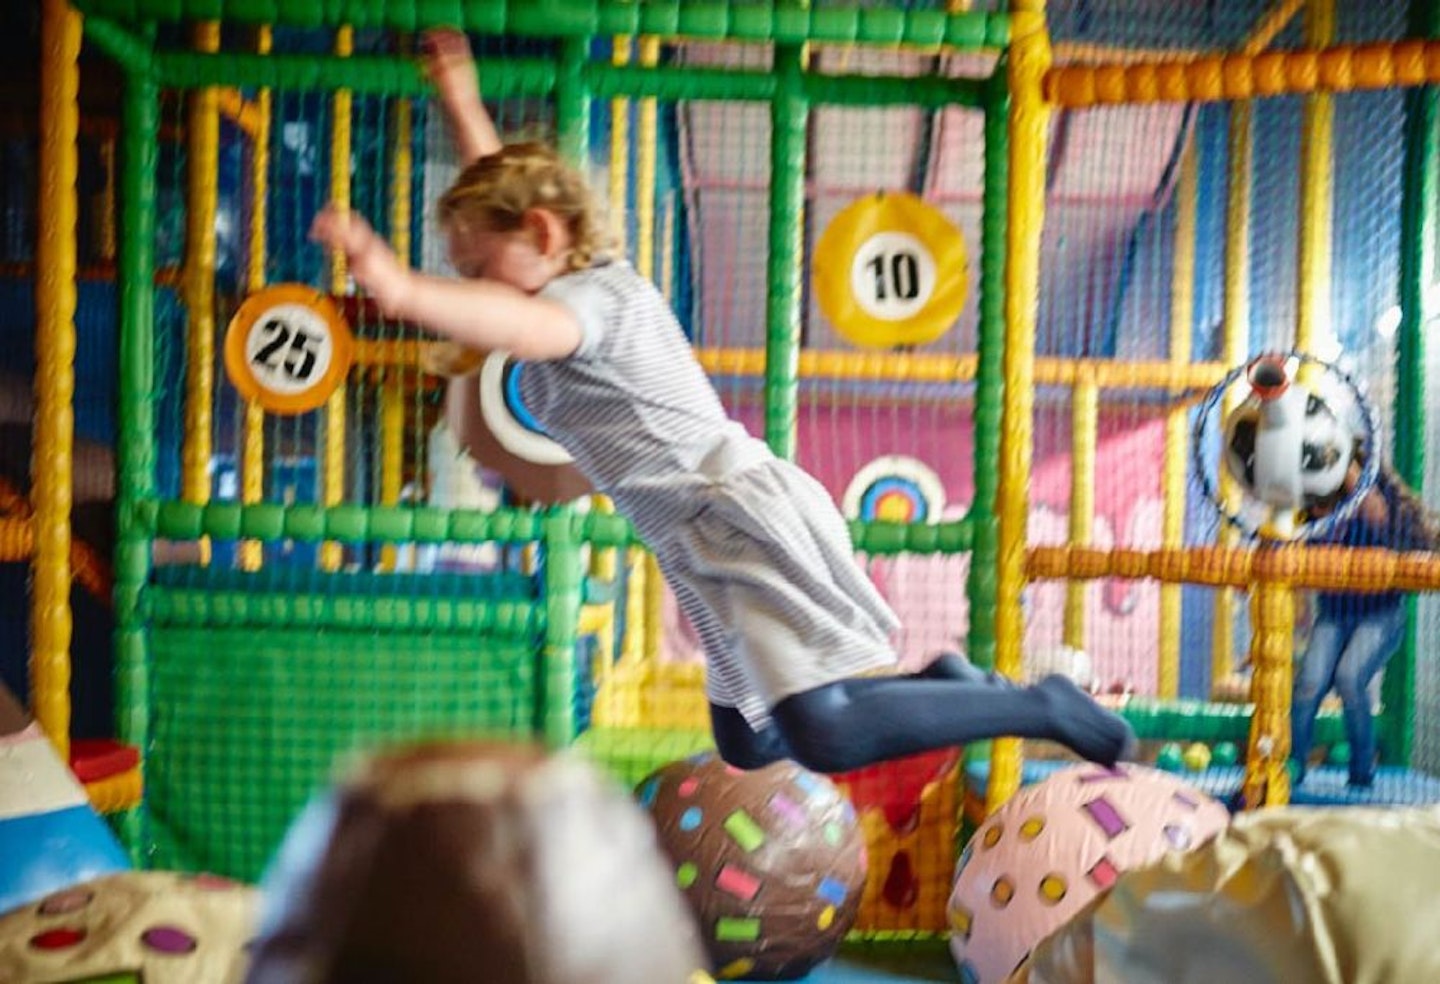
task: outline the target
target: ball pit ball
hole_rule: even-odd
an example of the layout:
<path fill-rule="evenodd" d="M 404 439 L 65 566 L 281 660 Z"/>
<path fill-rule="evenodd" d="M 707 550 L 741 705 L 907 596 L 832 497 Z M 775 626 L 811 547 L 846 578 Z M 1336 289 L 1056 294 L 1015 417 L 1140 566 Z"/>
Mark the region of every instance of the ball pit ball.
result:
<path fill-rule="evenodd" d="M 1233 766 L 1238 762 L 1239 756 L 1237 745 L 1233 742 L 1225 741 L 1215 745 L 1212 758 L 1212 763 L 1217 766 Z"/>
<path fill-rule="evenodd" d="M 1183 764 L 1187 770 L 1195 772 L 1203 771 L 1209 767 L 1212 761 L 1212 753 L 1208 746 L 1199 742 L 1190 744 L 1185 750 L 1183 756 Z"/>
<path fill-rule="evenodd" d="M 1035 946 L 1073 917 L 1124 872 L 1156 861 L 1169 853 L 1197 848 L 1227 826 L 1230 816 L 1224 806 L 1170 774 L 1141 766 L 1121 765 L 1112 770 L 1089 764 L 1062 769 L 1037 784 L 1023 788 L 982 824 L 961 854 L 947 912 L 952 933 L 950 945 L 964 984 L 998 984 L 1010 976 Z"/>
<path fill-rule="evenodd" d="M 1340 741 L 1329 748 L 1326 758 L 1328 764 L 1336 766 L 1349 766 L 1351 758 L 1351 750 L 1348 742 Z"/>
<path fill-rule="evenodd" d="M 850 803 L 831 781 L 787 761 L 749 772 L 732 768 L 711 752 L 664 766 L 641 782 L 636 793 L 655 821 L 659 842 L 671 860 L 677 882 L 695 914 L 715 977 L 778 980 L 797 979 L 833 955 L 854 921 L 864 889 L 867 866 L 864 838 Z"/>
<path fill-rule="evenodd" d="M 1184 764 L 1184 754 L 1180 745 L 1174 742 L 1168 742 L 1162 746 L 1156 757 L 1156 768 L 1169 772 L 1179 772 Z"/>

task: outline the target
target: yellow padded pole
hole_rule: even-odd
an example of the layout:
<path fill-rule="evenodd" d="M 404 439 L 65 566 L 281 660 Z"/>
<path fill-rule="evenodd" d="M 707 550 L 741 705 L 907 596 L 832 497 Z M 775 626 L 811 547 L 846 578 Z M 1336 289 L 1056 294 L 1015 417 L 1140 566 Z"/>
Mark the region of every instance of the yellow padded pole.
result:
<path fill-rule="evenodd" d="M 1189 364 L 1192 353 L 1198 184 L 1197 146 L 1192 133 L 1181 156 L 1176 205 L 1169 333 L 1169 360 L 1177 366 Z M 1172 550 L 1183 545 L 1189 439 L 1188 410 L 1184 405 L 1172 407 L 1166 418 L 1162 476 L 1162 547 Z M 1179 693 L 1182 598 L 1180 585 L 1166 584 L 1160 587 L 1159 605 L 1157 694 L 1162 698 L 1177 698 Z"/>
<path fill-rule="evenodd" d="M 181 469 L 181 498 L 188 503 L 204 504 L 210 501 L 215 354 L 214 281 L 216 254 L 216 219 L 218 195 L 219 139 L 219 116 L 216 90 L 211 86 L 194 90 L 189 97 L 187 128 L 187 222 L 183 293 L 188 325 L 185 376 L 185 401 Z M 208 21 L 195 24 L 193 42 L 195 49 L 212 54 L 220 49 L 220 22 Z M 203 544 L 202 557 L 208 561 L 208 544 Z"/>
<path fill-rule="evenodd" d="M 1299 233 L 1297 267 L 1296 323 L 1294 345 L 1300 351 L 1315 352 L 1317 344 L 1331 337 L 1331 252 L 1333 111 L 1332 98 L 1328 93 L 1316 92 L 1306 97 L 1302 119 Z M 1305 11 L 1305 42 L 1312 47 L 1321 47 L 1333 41 L 1335 27 L 1334 0 L 1308 0 Z"/>
<path fill-rule="evenodd" d="M 269 142 L 271 122 L 272 96 L 269 88 L 263 88 L 256 95 L 252 120 L 251 149 L 251 197 L 247 289 L 253 293 L 264 287 L 267 243 Z M 249 506 L 263 501 L 265 471 L 264 450 L 264 410 L 257 401 L 246 401 L 241 462 L 241 501 Z M 242 570 L 253 571 L 262 567 L 263 547 L 259 541 L 247 540 L 240 544 L 238 561 Z M 262 55 L 270 53 L 273 39 L 271 27 L 263 25 L 257 29 L 256 52 Z"/>
<path fill-rule="evenodd" d="M 1052 60 L 1042 0 L 1012 0 L 1012 38 L 1007 72 L 1011 101 L 1009 119 L 1009 183 L 1007 198 L 1004 387 L 998 482 L 998 557 L 996 611 L 996 670 L 1015 678 L 1021 671 L 1024 628 L 1021 600 L 1026 577 L 1025 562 L 1033 433 L 1034 345 L 1038 299 L 1040 239 L 1044 213 L 1048 108 L 1040 88 Z M 986 801 L 987 811 L 999 807 L 1019 788 L 1022 762 L 1020 743 L 1013 738 L 994 741 Z"/>
<path fill-rule="evenodd" d="M 412 151 L 413 109 L 408 97 L 397 97 L 393 104 L 394 123 L 390 209 L 391 242 L 402 263 L 408 264 L 412 247 L 411 224 L 412 216 L 411 199 L 413 176 L 413 156 Z M 381 377 L 379 392 L 380 409 L 381 465 L 380 500 L 382 505 L 393 506 L 399 503 L 404 478 L 405 388 L 399 372 L 386 372 Z M 393 572 L 397 559 L 397 547 L 387 542 L 381 547 L 380 569 Z"/>
<path fill-rule="evenodd" d="M 1289 802 L 1290 707 L 1292 694 L 1292 668 L 1291 655 L 1295 617 L 1294 592 L 1290 585 L 1281 581 L 1265 581 L 1255 583 L 1251 593 L 1252 653 L 1251 699 L 1254 705 L 1243 789 L 1246 807 L 1283 805 Z"/>
<path fill-rule="evenodd" d="M 65 762 L 69 760 L 72 613 L 69 605 L 73 455 L 73 418 L 77 244 L 78 98 L 82 19 L 62 0 L 45 0 L 41 11 L 40 176 L 35 292 L 37 314 L 35 396 L 31 500 L 34 547 L 32 570 L 30 678 L 31 713 Z"/>
<path fill-rule="evenodd" d="M 639 100 L 636 127 L 635 151 L 636 223 L 635 266 L 640 275 L 653 279 L 655 270 L 655 199 L 658 145 L 656 100 L 651 96 Z M 658 656 L 663 648 L 663 594 L 665 586 L 654 556 L 646 558 L 644 634 L 646 653 L 652 657 Z M 642 36 L 639 40 L 638 60 L 646 67 L 658 64 L 660 45 L 656 36 Z"/>
<path fill-rule="evenodd" d="M 1092 373 L 1083 373 L 1077 379 L 1072 391 L 1072 467 L 1068 530 L 1068 541 L 1073 547 L 1090 546 L 1093 533 L 1099 406 L 1099 388 Z M 1067 582 L 1063 624 L 1063 642 L 1070 648 L 1085 650 L 1086 602 L 1090 587 L 1086 582 L 1078 580 Z"/>
<path fill-rule="evenodd" d="M 323 485 L 323 505 L 330 507 L 341 503 L 345 495 L 347 386 L 342 383 L 327 400 L 321 473 Z M 350 158 L 352 143 L 351 115 L 353 100 L 351 90 L 341 88 L 335 91 L 332 100 L 330 199 L 341 207 L 349 207 L 351 200 Z M 331 256 L 331 292 L 342 296 L 348 288 L 348 269 L 344 253 L 337 250 Z M 326 542 L 321 545 L 320 564 L 323 570 L 338 570 L 343 557 L 340 543 Z M 333 52 L 342 58 L 353 54 L 353 28 L 347 25 L 337 29 Z"/>
<path fill-rule="evenodd" d="M 1228 161 L 1228 196 L 1226 204 L 1222 331 L 1222 363 L 1230 366 L 1239 365 L 1247 356 L 1249 334 L 1249 255 L 1253 116 L 1250 101 L 1231 104 L 1227 149 Z M 1227 587 L 1215 592 L 1212 626 L 1211 682 L 1214 689 L 1234 672 L 1234 592 Z M 1228 512 L 1239 506 L 1239 490 L 1227 470 L 1220 468 L 1218 493 Z M 1218 541 L 1224 547 L 1238 542 L 1238 532 L 1225 523 L 1219 531 Z M 1226 418 L 1239 404 L 1239 395 L 1232 392 L 1222 400 L 1221 411 Z"/>

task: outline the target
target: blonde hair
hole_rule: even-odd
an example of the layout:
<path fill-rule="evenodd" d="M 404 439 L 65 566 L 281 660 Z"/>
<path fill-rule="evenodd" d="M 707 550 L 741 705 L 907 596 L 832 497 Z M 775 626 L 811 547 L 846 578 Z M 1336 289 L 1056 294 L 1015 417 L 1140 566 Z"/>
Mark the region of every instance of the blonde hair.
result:
<path fill-rule="evenodd" d="M 542 207 L 562 218 L 571 236 L 571 251 L 566 263 L 570 272 L 586 268 L 611 249 L 612 237 L 584 177 L 557 154 L 555 150 L 542 142 L 519 142 L 506 145 L 496 153 L 484 156 L 464 168 L 438 203 L 438 220 L 443 228 L 463 228 L 472 223 L 490 232 L 509 232 L 521 228 L 526 211 Z"/>

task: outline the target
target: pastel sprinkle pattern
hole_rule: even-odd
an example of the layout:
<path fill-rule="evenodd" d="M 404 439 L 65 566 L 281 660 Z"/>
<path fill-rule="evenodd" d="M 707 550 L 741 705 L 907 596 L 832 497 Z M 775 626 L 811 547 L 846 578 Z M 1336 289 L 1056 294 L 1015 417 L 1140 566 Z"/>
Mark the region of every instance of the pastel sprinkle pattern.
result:
<path fill-rule="evenodd" d="M 747 852 L 753 852 L 765 843 L 765 833 L 750 815 L 742 810 L 737 810 L 728 816 L 724 823 L 725 829 L 739 846 Z"/>
<path fill-rule="evenodd" d="M 724 865 L 716 879 L 716 887 L 743 901 L 751 901 L 759 891 L 760 883 L 759 879 L 735 866 L 731 865 Z"/>
<path fill-rule="evenodd" d="M 783 793 L 777 793 L 770 799 L 770 808 L 793 829 L 803 828 L 807 824 L 808 816 L 802 807 Z"/>
<path fill-rule="evenodd" d="M 635 792 L 653 816 L 660 843 L 673 862 L 676 882 L 695 911 L 716 978 L 795 979 L 831 955 L 853 923 L 865 883 L 866 853 L 854 809 L 831 781 L 786 762 L 755 771 L 734 770 L 712 755 L 666 766 L 640 783 Z"/>

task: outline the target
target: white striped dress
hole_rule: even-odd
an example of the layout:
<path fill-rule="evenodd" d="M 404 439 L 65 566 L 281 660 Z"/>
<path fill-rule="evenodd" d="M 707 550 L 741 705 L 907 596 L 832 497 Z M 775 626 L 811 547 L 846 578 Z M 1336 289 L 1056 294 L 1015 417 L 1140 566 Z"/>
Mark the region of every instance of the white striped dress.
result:
<path fill-rule="evenodd" d="M 583 329 L 581 347 L 567 359 L 525 364 L 518 384 L 527 409 L 572 456 L 596 489 L 608 494 L 653 551 L 677 601 L 699 634 L 707 657 L 706 692 L 711 703 L 738 709 L 756 730 L 769 723 L 769 709 L 784 697 L 895 663 L 891 637 L 899 622 L 855 560 L 847 527 L 826 490 L 804 471 L 774 455 L 727 415 L 664 297 L 626 262 L 614 261 L 555 279 L 541 294 L 571 307 Z"/>

